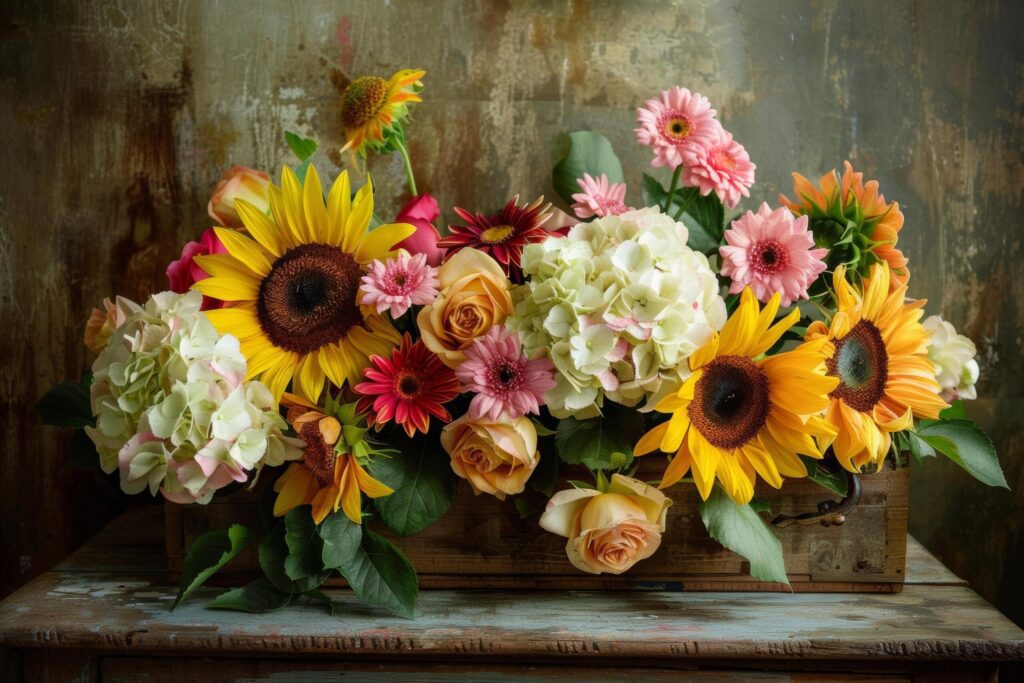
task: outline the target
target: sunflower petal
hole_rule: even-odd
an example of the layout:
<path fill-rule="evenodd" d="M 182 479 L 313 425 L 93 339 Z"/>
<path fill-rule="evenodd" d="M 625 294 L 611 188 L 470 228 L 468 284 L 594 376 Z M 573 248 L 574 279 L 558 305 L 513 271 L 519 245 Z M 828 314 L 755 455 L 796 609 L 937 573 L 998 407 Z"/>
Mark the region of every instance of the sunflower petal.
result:
<path fill-rule="evenodd" d="M 214 229 L 218 238 L 230 254 L 248 267 L 255 273 L 261 277 L 265 277 L 271 271 L 271 264 L 263 247 L 254 239 L 247 237 L 236 231 L 228 228 L 215 227 Z"/>
<path fill-rule="evenodd" d="M 374 260 L 383 259 L 392 251 L 397 244 L 414 234 L 416 230 L 414 226 L 405 223 L 383 224 L 367 233 L 359 240 L 354 254 L 356 261 L 362 264 L 369 263 Z"/>

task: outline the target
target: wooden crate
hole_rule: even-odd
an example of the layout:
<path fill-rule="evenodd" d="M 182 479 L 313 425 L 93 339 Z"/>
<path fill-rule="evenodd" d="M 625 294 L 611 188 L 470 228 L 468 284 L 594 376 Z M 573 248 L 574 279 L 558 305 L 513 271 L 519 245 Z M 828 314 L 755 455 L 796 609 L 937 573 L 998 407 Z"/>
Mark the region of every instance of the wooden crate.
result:
<path fill-rule="evenodd" d="M 435 525 L 414 536 L 398 539 L 382 528 L 374 527 L 396 542 L 417 569 L 421 588 L 608 589 L 786 591 L 785 585 L 759 581 L 748 575 L 748 563 L 710 538 L 701 521 L 698 508 L 699 496 L 694 485 L 676 485 L 669 493 L 675 504 L 669 509 L 666 533 L 659 551 L 621 576 L 586 574 L 575 569 L 565 556 L 565 539 L 539 529 L 536 518 L 521 519 L 511 500 L 499 501 L 488 495 L 475 496 L 462 480 L 448 514 Z M 900 592 L 905 573 L 909 491 L 909 469 L 887 469 L 862 477 L 863 495 L 842 526 L 794 525 L 774 529 L 783 546 L 787 571 L 794 592 Z M 211 501 L 207 506 L 165 504 L 167 554 L 173 581 L 178 580 L 185 548 L 200 534 L 238 522 L 259 529 L 258 494 L 243 491 Z M 779 492 L 760 483 L 756 495 L 769 503 L 773 514 L 813 512 L 831 494 L 809 480 L 788 480 Z M 234 585 L 259 575 L 255 548 L 249 548 L 215 577 L 221 585 Z M 343 585 L 342 579 L 332 580 L 328 585 Z"/>

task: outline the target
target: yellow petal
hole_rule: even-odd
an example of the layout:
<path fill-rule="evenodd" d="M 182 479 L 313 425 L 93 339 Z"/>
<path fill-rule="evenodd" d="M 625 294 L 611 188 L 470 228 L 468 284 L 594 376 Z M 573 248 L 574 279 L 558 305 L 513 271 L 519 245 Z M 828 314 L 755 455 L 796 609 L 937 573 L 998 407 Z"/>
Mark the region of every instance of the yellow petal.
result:
<path fill-rule="evenodd" d="M 659 448 L 661 442 L 668 429 L 668 422 L 663 422 L 644 434 L 634 447 L 633 452 L 634 456 L 641 456 L 650 453 Z"/>
<path fill-rule="evenodd" d="M 327 210 L 329 223 L 328 244 L 336 246 L 343 246 L 345 234 L 345 228 L 351 212 L 351 194 L 349 176 L 347 170 L 340 173 L 333 184 L 327 198 Z"/>
<path fill-rule="evenodd" d="M 714 484 L 717 467 L 721 458 L 721 452 L 713 446 L 694 428 L 689 430 L 687 446 L 691 456 L 693 476 L 699 492 L 703 500 L 707 500 Z"/>
<path fill-rule="evenodd" d="M 259 290 L 259 285 L 257 281 L 247 280 L 224 276 L 207 278 L 193 283 L 192 288 L 207 296 L 227 301 L 254 301 L 258 298 Z"/>
<path fill-rule="evenodd" d="M 281 177 L 282 182 L 281 189 L 284 210 L 289 228 L 297 239 L 298 243 L 307 243 L 315 241 L 315 236 L 311 234 L 307 224 L 302 206 L 303 189 L 295 173 L 288 165 L 282 166 Z"/>
<path fill-rule="evenodd" d="M 727 321 L 720 334 L 719 355 L 741 355 L 751 345 L 751 341 L 756 328 L 759 313 L 758 304 L 750 288 L 748 287 L 743 290 L 739 307 Z"/>
<path fill-rule="evenodd" d="M 343 250 L 349 253 L 353 252 L 368 230 L 374 207 L 372 178 L 367 181 L 356 193 L 348 219 L 343 227 Z"/>
<path fill-rule="evenodd" d="M 317 482 L 313 474 L 308 469 L 296 463 L 292 463 L 287 472 L 288 478 L 280 489 L 274 505 L 273 516 L 282 516 L 296 507 L 311 503 L 318 489 Z M 285 475 L 281 475 L 283 480 Z"/>
<path fill-rule="evenodd" d="M 373 477 L 367 472 L 362 467 L 354 458 L 349 466 L 353 468 L 354 475 L 358 483 L 360 489 L 369 497 L 374 499 L 387 496 L 393 493 L 393 489 Z"/>
<path fill-rule="evenodd" d="M 685 444 L 682 444 L 663 474 L 661 482 L 659 484 L 659 489 L 664 489 L 673 485 L 685 476 L 692 466 L 692 459 Z"/>
<path fill-rule="evenodd" d="M 234 205 L 243 223 L 252 237 L 271 254 L 276 258 L 280 256 L 284 251 L 283 245 L 279 238 L 279 229 L 266 214 L 245 200 L 237 199 Z"/>
<path fill-rule="evenodd" d="M 329 220 L 324 201 L 322 186 L 315 168 L 311 163 L 308 167 L 303 186 L 303 203 L 308 232 L 312 240 L 319 242 L 325 242 L 329 236 Z"/>
<path fill-rule="evenodd" d="M 271 264 L 265 251 L 256 240 L 245 236 L 234 230 L 226 228 L 216 227 L 214 229 L 221 242 L 230 254 L 244 264 L 261 277 L 265 277 L 271 271 Z"/>
<path fill-rule="evenodd" d="M 358 242 L 354 255 L 357 262 L 365 264 L 378 259 L 384 259 L 393 250 L 394 246 L 415 233 L 415 226 L 404 223 L 396 224 L 383 224 L 367 234 Z"/>

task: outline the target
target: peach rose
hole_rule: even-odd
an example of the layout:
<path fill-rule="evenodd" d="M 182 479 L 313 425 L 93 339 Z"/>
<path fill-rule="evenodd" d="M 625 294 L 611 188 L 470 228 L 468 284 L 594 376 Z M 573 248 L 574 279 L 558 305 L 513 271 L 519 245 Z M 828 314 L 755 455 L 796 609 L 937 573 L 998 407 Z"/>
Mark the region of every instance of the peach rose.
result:
<path fill-rule="evenodd" d="M 417 324 L 424 344 L 452 369 L 458 367 L 465 358 L 464 351 L 478 337 L 482 336 L 495 325 L 501 325 L 512 311 L 510 284 L 498 263 L 491 257 L 475 249 L 465 248 L 458 252 L 438 269 L 439 295 L 433 303 L 426 306 L 418 313 Z"/>
<path fill-rule="evenodd" d="M 84 335 L 84 342 L 87 348 L 98 354 L 105 348 L 114 331 L 124 323 L 131 312 L 125 308 L 125 300 L 119 297 L 116 305 L 106 298 L 102 302 L 104 310 L 94 308 L 86 324 Z"/>
<path fill-rule="evenodd" d="M 604 573 L 621 574 L 639 561 L 651 556 L 660 546 L 661 535 L 665 530 L 667 509 L 673 502 L 654 487 L 637 480 L 615 473 L 606 492 L 588 489 L 571 489 L 558 492 L 550 499 L 540 520 L 540 526 L 546 530 L 569 539 L 566 546 L 567 556 L 574 566 L 585 572 L 596 574 Z"/>
<path fill-rule="evenodd" d="M 236 229 L 245 227 L 235 205 L 236 200 L 241 199 L 251 204 L 263 213 L 270 213 L 268 187 L 271 179 L 267 173 L 242 166 L 234 166 L 225 172 L 217 184 L 208 206 L 208 213 L 219 225 Z"/>
<path fill-rule="evenodd" d="M 440 437 L 441 442 L 451 459 L 451 466 L 455 473 L 469 482 L 475 494 L 488 493 L 503 500 L 506 495 L 521 493 L 539 461 L 536 430 L 530 419 L 526 417 L 493 421 L 486 419 L 472 419 L 467 414 L 444 427 Z"/>

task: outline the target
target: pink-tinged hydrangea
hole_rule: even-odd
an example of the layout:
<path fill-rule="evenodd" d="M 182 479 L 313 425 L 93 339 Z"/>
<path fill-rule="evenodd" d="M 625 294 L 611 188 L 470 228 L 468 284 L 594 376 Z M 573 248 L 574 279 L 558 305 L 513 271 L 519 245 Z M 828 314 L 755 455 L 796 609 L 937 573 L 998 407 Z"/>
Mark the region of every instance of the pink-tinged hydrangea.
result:
<path fill-rule="evenodd" d="M 439 282 L 436 269 L 427 264 L 427 255 L 423 253 L 412 256 L 402 250 L 398 255 L 383 262 L 376 260 L 371 263 L 367 274 L 363 276 L 360 288 L 362 295 L 361 304 L 375 307 L 377 312 L 382 313 L 389 308 L 391 317 L 396 319 L 403 315 L 413 304 L 422 305 L 431 303 L 437 298 Z"/>
<path fill-rule="evenodd" d="M 621 214 L 633 208 L 625 206 L 626 183 L 610 183 L 606 174 L 601 174 L 597 179 L 586 173 L 582 178 L 577 180 L 582 192 L 571 195 L 575 202 L 572 206 L 574 213 L 581 219 Z"/>
<path fill-rule="evenodd" d="M 455 373 L 462 383 L 464 391 L 477 392 L 471 402 L 468 413 L 472 419 L 486 418 L 497 421 L 504 415 L 509 418 L 517 418 L 530 413 L 539 414 L 539 408 L 544 402 L 544 394 L 555 387 L 554 366 L 547 358 L 529 359 L 523 354 L 518 334 L 495 325 L 486 335 L 475 340 L 472 346 L 465 351 L 466 359 L 457 369 Z"/>
<path fill-rule="evenodd" d="M 756 166 L 750 160 L 748 153 L 740 143 L 736 142 L 728 131 L 721 130 L 718 138 L 705 147 L 684 152 L 683 159 L 685 166 L 683 185 L 699 188 L 702 195 L 707 195 L 714 191 L 722 203 L 733 209 L 738 203 L 741 196 L 748 197 L 750 188 L 754 182 Z"/>
<path fill-rule="evenodd" d="M 773 210 L 763 202 L 756 214 L 750 211 L 734 221 L 724 235 L 727 244 L 720 248 L 722 275 L 731 278 L 730 293 L 740 293 L 748 284 L 760 302 L 768 302 L 776 291 L 781 294 L 781 306 L 788 306 L 797 300 L 807 298 L 807 288 L 827 268 L 823 260 L 829 251 L 824 248 L 815 249 L 812 232 L 808 231 L 807 215 L 795 218 L 785 207 Z"/>
<path fill-rule="evenodd" d="M 640 127 L 635 129 L 638 143 L 651 147 L 655 155 L 651 165 L 657 167 L 666 166 L 674 170 L 683 163 L 683 152 L 701 150 L 716 139 L 721 128 L 720 123 L 715 119 L 716 111 L 712 109 L 708 99 L 685 88 L 676 86 L 662 92 L 660 98 L 648 100 L 645 105 L 637 110 L 637 121 Z"/>

